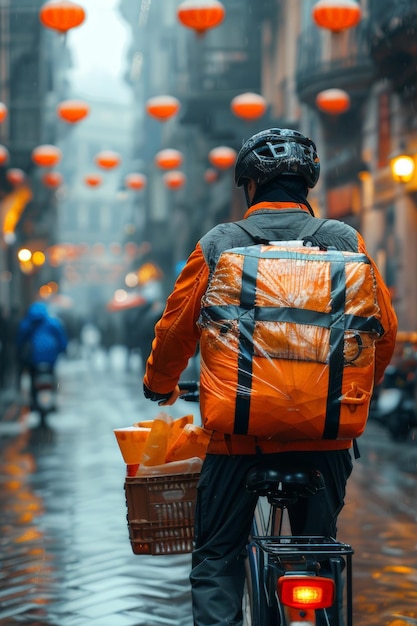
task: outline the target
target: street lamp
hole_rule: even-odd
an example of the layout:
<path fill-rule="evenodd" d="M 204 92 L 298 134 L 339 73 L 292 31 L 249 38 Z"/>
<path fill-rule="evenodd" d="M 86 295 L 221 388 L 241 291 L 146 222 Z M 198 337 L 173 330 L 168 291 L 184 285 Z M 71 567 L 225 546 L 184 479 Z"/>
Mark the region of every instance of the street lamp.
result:
<path fill-rule="evenodd" d="M 27 262 L 31 260 L 32 256 L 32 254 L 30 250 L 26 248 L 22 248 L 18 251 L 17 255 L 20 262 Z"/>
<path fill-rule="evenodd" d="M 405 183 L 409 182 L 412 178 L 415 170 L 415 162 L 412 156 L 400 153 L 392 156 L 390 160 L 390 165 L 393 178 L 395 181 Z"/>

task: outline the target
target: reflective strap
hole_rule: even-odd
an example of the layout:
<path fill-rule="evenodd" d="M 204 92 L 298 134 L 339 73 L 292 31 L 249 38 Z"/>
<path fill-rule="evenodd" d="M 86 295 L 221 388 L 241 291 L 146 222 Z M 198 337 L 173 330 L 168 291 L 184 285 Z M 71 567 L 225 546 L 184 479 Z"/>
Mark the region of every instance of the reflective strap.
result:
<path fill-rule="evenodd" d="M 235 409 L 234 434 L 247 434 L 249 425 L 251 391 L 252 385 L 252 368 L 254 348 L 253 341 L 253 336 L 255 324 L 254 315 L 250 317 L 239 317 L 239 336 L 238 373 L 238 383 L 236 393 Z M 242 271 L 241 309 L 253 311 L 255 305 L 256 291 L 256 281 L 259 258 L 245 255 Z"/>
<path fill-rule="evenodd" d="M 237 305 L 215 305 L 204 307 L 203 314 L 216 322 L 238 320 L 242 325 L 247 319 L 250 326 L 255 322 L 269 321 L 270 322 L 282 322 L 300 324 L 327 328 L 331 327 L 336 318 L 334 312 L 326 313 L 313 310 L 274 306 L 262 307 L 254 306 L 253 309 L 247 310 Z M 381 336 L 384 332 L 382 325 L 376 318 L 372 317 L 367 318 L 348 314 L 344 316 L 345 322 L 345 330 L 358 330 L 366 332 L 374 332 Z"/>
<path fill-rule="evenodd" d="M 329 340 L 330 348 L 330 352 L 328 365 L 329 369 L 329 374 L 325 424 L 323 434 L 323 439 L 336 439 L 338 434 L 340 418 L 342 387 L 344 366 L 344 345 L 345 317 L 344 313 L 346 301 L 346 277 L 344 256 L 340 252 L 340 262 L 332 262 L 330 267 L 331 277 L 331 304 L 333 316 L 333 322 L 330 328 L 330 336 Z"/>

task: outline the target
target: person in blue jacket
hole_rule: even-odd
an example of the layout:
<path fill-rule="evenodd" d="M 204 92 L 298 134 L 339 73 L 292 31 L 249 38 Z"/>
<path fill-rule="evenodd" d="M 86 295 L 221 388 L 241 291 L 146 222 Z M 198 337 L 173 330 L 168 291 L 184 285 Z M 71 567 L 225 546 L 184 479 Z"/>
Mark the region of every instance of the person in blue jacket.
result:
<path fill-rule="evenodd" d="M 29 308 L 27 313 L 18 326 L 17 337 L 17 345 L 19 358 L 25 366 L 31 367 L 40 363 L 44 363 L 54 366 L 57 360 L 58 356 L 66 350 L 68 341 L 65 330 L 60 320 L 50 315 L 46 305 L 42 302 L 35 302 Z"/>
<path fill-rule="evenodd" d="M 34 378 L 40 370 L 47 371 L 54 375 L 56 362 L 60 354 L 65 353 L 68 343 L 67 334 L 60 320 L 50 315 L 46 305 L 42 302 L 34 302 L 29 308 L 25 316 L 18 325 L 16 338 L 17 354 L 22 372 L 25 368 L 29 373 L 31 378 L 32 403 L 34 403 L 34 391 L 33 386 Z"/>

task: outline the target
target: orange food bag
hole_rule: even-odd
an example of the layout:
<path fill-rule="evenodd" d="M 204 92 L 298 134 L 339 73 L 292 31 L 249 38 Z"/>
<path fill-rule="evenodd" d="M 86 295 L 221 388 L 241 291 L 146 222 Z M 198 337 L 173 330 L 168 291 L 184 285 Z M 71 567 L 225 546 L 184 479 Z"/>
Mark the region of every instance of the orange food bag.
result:
<path fill-rule="evenodd" d="M 142 458 L 142 464 L 145 466 L 150 466 L 164 464 L 167 450 L 169 434 L 171 429 L 170 423 L 163 419 L 158 419 L 158 418 L 153 421 L 152 427 L 148 436 Z"/>
<path fill-rule="evenodd" d="M 211 432 L 199 426 L 190 423 L 185 425 L 177 438 L 172 444 L 167 451 L 166 458 L 166 462 L 180 461 L 192 457 L 198 457 L 204 460 L 211 435 Z"/>
<path fill-rule="evenodd" d="M 143 428 L 152 428 L 152 427 L 154 420 L 143 420 L 133 424 L 133 426 Z"/>
<path fill-rule="evenodd" d="M 142 460 L 142 456 L 144 451 L 147 439 L 151 430 L 150 428 L 141 428 L 131 426 L 133 427 L 117 428 L 113 430 L 116 437 L 121 453 L 126 464 L 129 465 L 139 464 Z"/>
<path fill-rule="evenodd" d="M 169 437 L 168 445 L 168 449 L 176 440 L 181 433 L 184 427 L 188 424 L 193 424 L 193 414 L 187 415 L 176 419 L 172 421 Z"/>
<path fill-rule="evenodd" d="M 159 419 L 165 421 L 170 424 L 172 424 L 174 420 L 173 419 L 170 415 L 162 411 L 161 412 L 157 414 L 156 418 L 153 420 L 142 420 L 133 424 L 135 427 L 152 428 L 155 419 Z"/>
<path fill-rule="evenodd" d="M 200 473 L 203 462 L 203 460 L 197 457 L 187 459 L 168 463 L 160 465 L 150 466 L 144 467 L 143 465 L 138 468 L 132 476 L 140 477 L 145 476 L 172 475 L 178 474 L 181 475 L 192 473 Z"/>

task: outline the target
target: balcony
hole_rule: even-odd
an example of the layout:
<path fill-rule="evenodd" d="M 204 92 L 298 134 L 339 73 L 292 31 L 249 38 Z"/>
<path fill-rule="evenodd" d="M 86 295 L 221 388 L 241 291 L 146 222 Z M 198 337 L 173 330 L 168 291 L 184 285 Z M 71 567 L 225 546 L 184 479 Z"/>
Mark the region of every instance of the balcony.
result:
<path fill-rule="evenodd" d="M 178 77 L 176 93 L 182 104 L 182 124 L 198 124 L 204 132 L 215 136 L 219 139 L 232 140 L 236 131 L 234 118 L 230 110 L 231 100 L 240 93 L 248 91 L 260 92 L 261 84 L 261 48 L 260 31 L 253 29 L 253 16 L 251 12 L 251 3 L 247 0 L 230 0 L 227 5 L 227 14 L 224 26 L 207 33 L 203 39 L 188 38 L 187 63 L 183 65 Z M 265 4 L 264 0 L 256 10 L 260 10 Z"/>
<path fill-rule="evenodd" d="M 376 0 L 370 0 L 370 26 L 369 30 L 370 52 L 380 77 L 390 79 L 395 89 L 406 98 L 414 98 L 417 91 L 416 79 L 417 47 L 416 31 L 417 27 L 417 5 L 415 0 Z"/>
<path fill-rule="evenodd" d="M 213 49 L 204 51 L 200 66 L 194 57 L 188 76 L 184 76 L 183 87 L 180 86 L 182 81 L 178 80 L 177 94 L 183 105 L 182 109 L 181 122 L 185 124 L 198 124 L 204 132 L 215 137 L 220 141 L 233 141 L 234 136 L 240 125 L 231 112 L 230 107 L 231 100 L 242 92 L 249 91 L 259 92 L 260 88 L 259 79 L 259 57 L 248 58 L 247 52 L 238 49 L 232 50 Z"/>
<path fill-rule="evenodd" d="M 370 54 L 368 28 L 367 22 L 362 22 L 359 26 L 336 36 L 326 33 L 317 33 L 317 29 L 312 27 L 302 33 L 298 45 L 299 54 L 296 79 L 298 95 L 301 101 L 311 106 L 315 106 L 315 97 L 320 91 L 335 87 L 346 90 L 351 96 L 353 107 L 355 103 L 355 96 L 359 97 L 368 91 L 370 85 L 377 75 Z"/>

